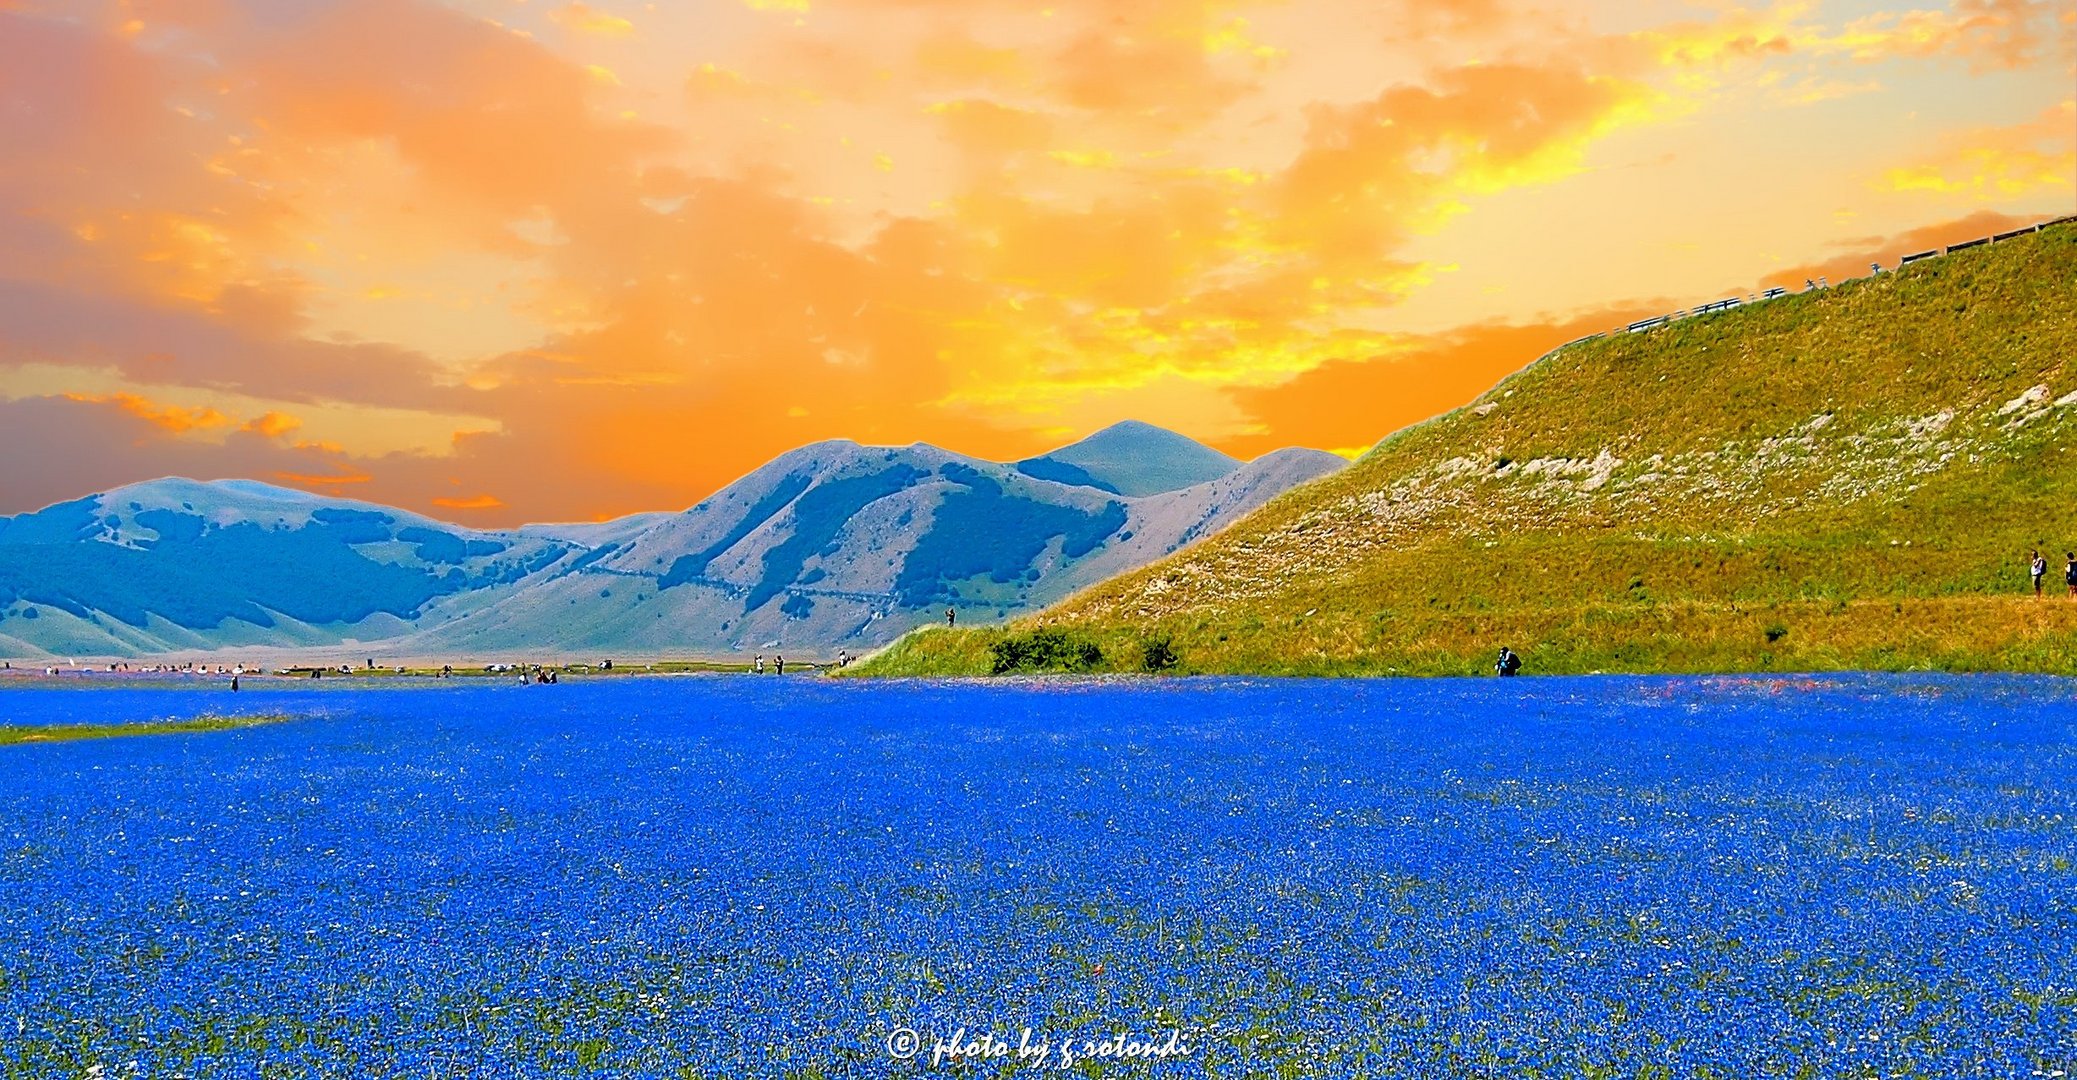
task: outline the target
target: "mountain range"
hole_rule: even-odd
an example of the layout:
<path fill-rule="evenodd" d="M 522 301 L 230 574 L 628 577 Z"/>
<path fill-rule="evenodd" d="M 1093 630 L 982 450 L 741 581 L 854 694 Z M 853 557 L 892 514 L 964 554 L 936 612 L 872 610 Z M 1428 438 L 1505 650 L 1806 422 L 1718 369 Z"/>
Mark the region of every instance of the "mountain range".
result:
<path fill-rule="evenodd" d="M 873 648 L 952 609 L 967 621 L 994 621 L 1062 599 L 1074 590 L 1157 559 L 1222 528 L 1285 490 L 1339 470 L 1344 460 L 1320 451 L 1287 448 L 1245 464 L 1170 431 L 1128 421 L 1044 456 L 1005 465 L 920 444 L 897 448 L 822 441 L 782 455 L 684 513 L 644 513 L 599 523 L 474 530 L 386 506 L 321 496 L 251 481 L 162 478 L 0 519 L 0 656 L 127 656 L 258 647 L 362 650 L 394 656 L 472 658 L 569 654 L 716 655 L 774 648 L 812 655 Z"/>

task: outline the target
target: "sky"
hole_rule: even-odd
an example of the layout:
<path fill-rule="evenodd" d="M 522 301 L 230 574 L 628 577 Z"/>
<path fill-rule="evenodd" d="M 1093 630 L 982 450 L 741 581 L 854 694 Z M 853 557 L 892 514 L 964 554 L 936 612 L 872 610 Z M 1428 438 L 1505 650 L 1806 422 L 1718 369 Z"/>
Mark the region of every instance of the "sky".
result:
<path fill-rule="evenodd" d="M 162 475 L 249 477 L 486 527 L 686 508 L 780 452 L 821 439 L 936 446 L 1001 461 L 1037 454 L 1129 417 L 1169 427 L 1243 458 L 1296 444 L 1355 454 L 1394 430 L 1464 403 L 1555 344 L 1631 320 L 1822 273 L 1835 281 L 1912 250 L 2077 211 L 2077 6 L 2057 0 L 1969 0 L 1917 8 L 1834 0 L 1757 4 L 1479 0 L 258 0 L 0 1 L 0 514 Z"/>

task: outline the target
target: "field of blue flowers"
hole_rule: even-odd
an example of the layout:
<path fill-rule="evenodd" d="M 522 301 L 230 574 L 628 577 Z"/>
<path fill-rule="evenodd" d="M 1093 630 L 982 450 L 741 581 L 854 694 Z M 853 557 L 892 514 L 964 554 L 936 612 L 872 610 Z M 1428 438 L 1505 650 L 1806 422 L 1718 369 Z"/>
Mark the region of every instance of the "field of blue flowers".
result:
<path fill-rule="evenodd" d="M 700 677 L 381 689 L 0 690 L 0 722 L 26 724 L 289 711 L 305 719 L 245 730 L 0 748 L 0 1073 L 9 1076 L 998 1076 L 2017 1077 L 2062 1075 L 2077 1056 L 2077 684 L 2036 678 L 1875 677 L 1328 682 L 1208 680 L 951 684 Z M 1182 1052 L 1160 1059 L 931 1058 L 959 1030 L 1008 1040 L 1180 1036 Z"/>

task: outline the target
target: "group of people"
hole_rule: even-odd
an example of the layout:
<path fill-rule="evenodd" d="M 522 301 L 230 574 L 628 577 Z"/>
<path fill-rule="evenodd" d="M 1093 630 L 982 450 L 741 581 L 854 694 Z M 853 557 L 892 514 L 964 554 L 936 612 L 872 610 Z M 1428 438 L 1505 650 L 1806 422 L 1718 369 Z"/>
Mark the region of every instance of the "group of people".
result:
<path fill-rule="evenodd" d="M 753 674 L 762 674 L 766 672 L 765 659 L 762 653 L 754 654 L 752 669 Z M 773 669 L 774 673 L 784 675 L 787 664 L 782 654 L 775 654 Z M 837 668 L 847 667 L 850 660 L 848 650 L 840 650 L 834 664 Z M 807 665 L 812 669 L 819 670 L 821 666 L 811 661 Z"/>
<path fill-rule="evenodd" d="M 2044 595 L 2044 580 L 2049 568 L 2048 561 L 2037 548 L 2029 553 L 2028 564 L 2034 594 L 2037 598 Z M 2072 598 L 2077 598 L 2077 552 L 2067 552 L 2064 578 L 2069 594 Z"/>

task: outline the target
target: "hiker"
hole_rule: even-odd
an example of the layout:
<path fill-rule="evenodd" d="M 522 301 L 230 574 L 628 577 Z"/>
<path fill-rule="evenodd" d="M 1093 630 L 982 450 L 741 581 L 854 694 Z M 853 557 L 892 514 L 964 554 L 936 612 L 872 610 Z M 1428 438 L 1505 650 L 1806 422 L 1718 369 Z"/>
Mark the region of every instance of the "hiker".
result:
<path fill-rule="evenodd" d="M 2066 568 L 2065 577 L 2070 596 L 2077 600 L 2077 552 L 2066 552 Z"/>
<path fill-rule="evenodd" d="M 837 665 L 840 669 L 848 665 L 848 651 L 840 649 Z M 2073 568 L 2077 568 L 2077 557 L 2073 557 Z M 2077 581 L 2073 581 L 2073 592 L 2077 592 Z"/>
<path fill-rule="evenodd" d="M 785 665 L 783 655 L 775 655 L 775 674 L 784 675 Z"/>
<path fill-rule="evenodd" d="M 948 607 L 946 614 L 947 623 L 948 627 L 954 626 L 956 622 L 956 613 L 954 609 Z"/>
<path fill-rule="evenodd" d="M 1501 646 L 1495 665 L 1496 674 L 1501 677 L 1512 677 L 1517 675 L 1521 665 L 1520 657 L 1507 646 Z"/>
<path fill-rule="evenodd" d="M 764 671 L 764 661 L 761 653 L 754 657 L 753 672 L 761 675 Z"/>
<path fill-rule="evenodd" d="M 2030 553 L 2029 566 L 2034 594 L 2038 599 L 2043 593 L 2043 579 L 2047 571 L 2047 562 L 2037 549 Z"/>
<path fill-rule="evenodd" d="M 234 674 L 231 681 L 231 690 L 237 693 L 240 689 L 240 677 Z"/>

